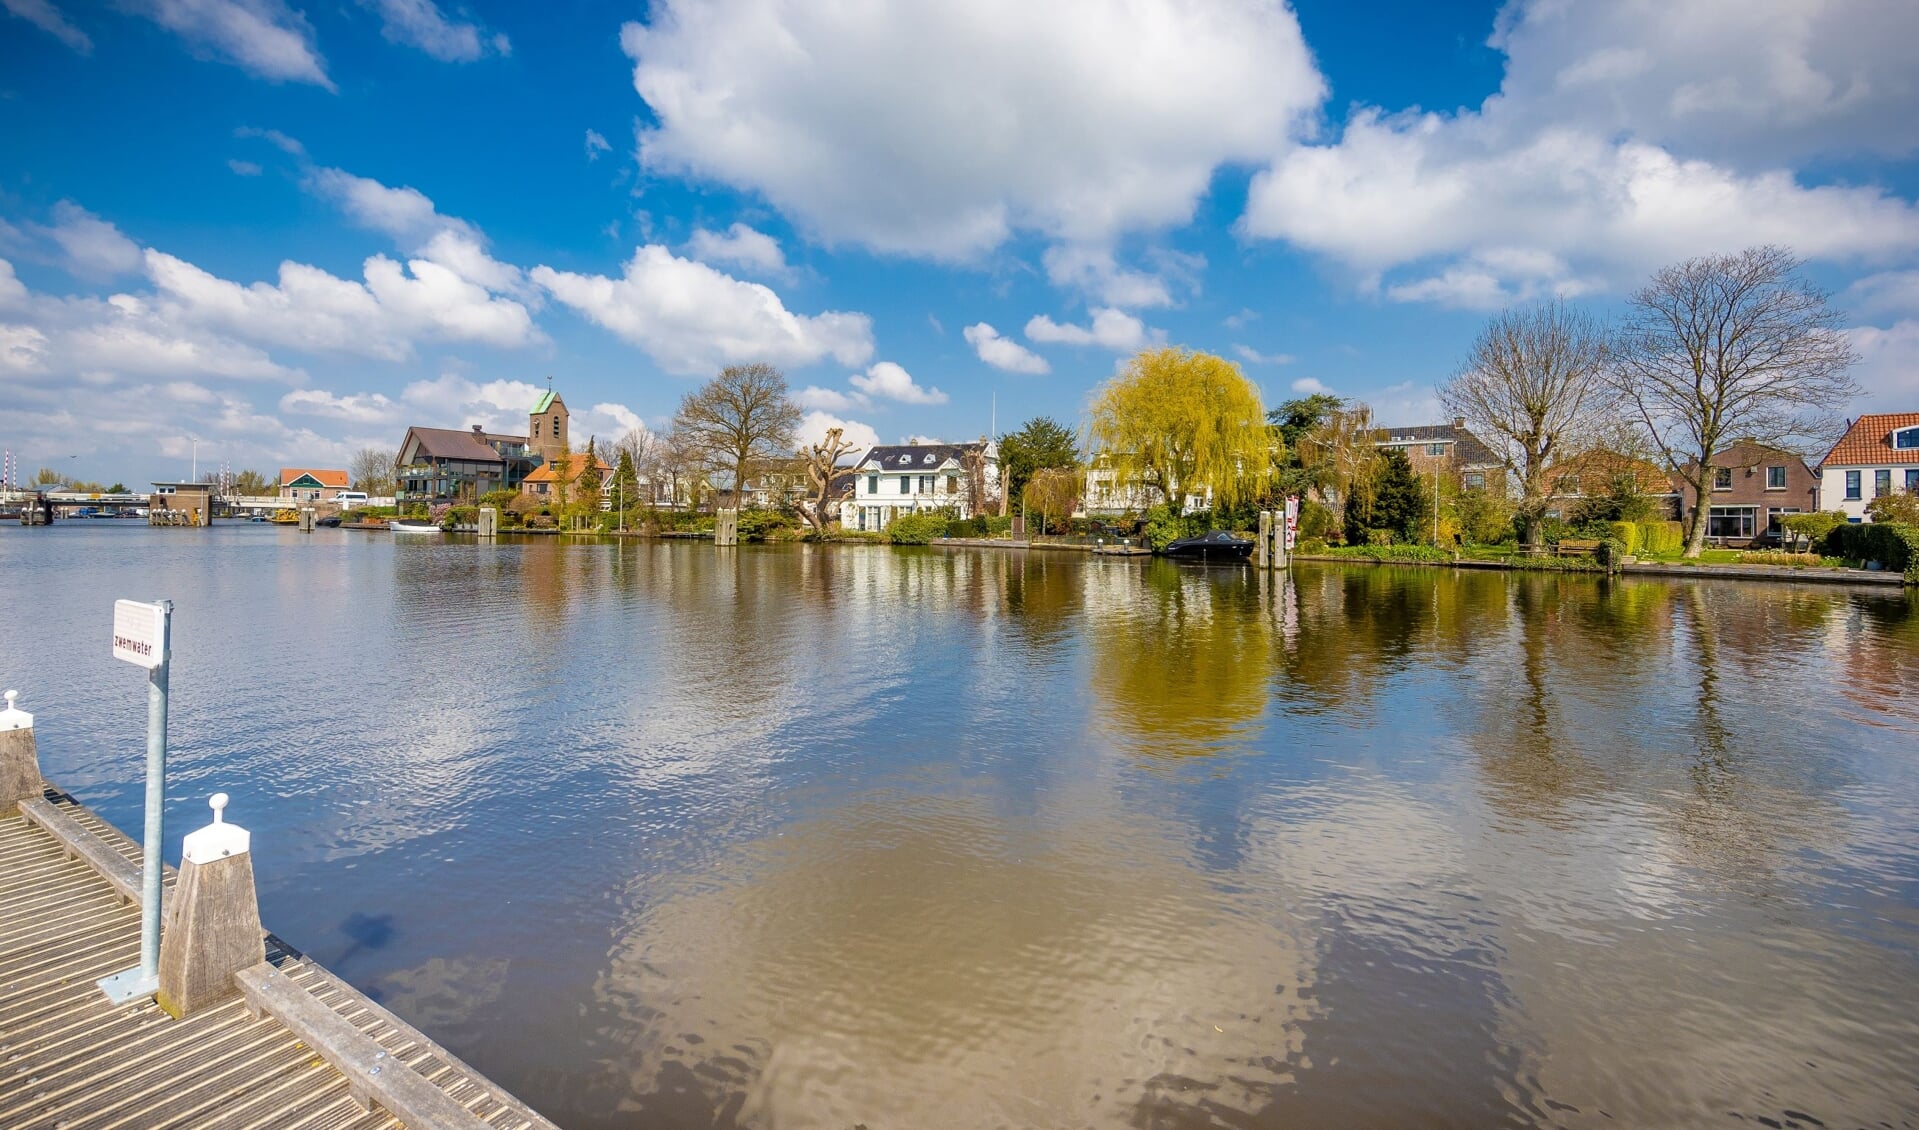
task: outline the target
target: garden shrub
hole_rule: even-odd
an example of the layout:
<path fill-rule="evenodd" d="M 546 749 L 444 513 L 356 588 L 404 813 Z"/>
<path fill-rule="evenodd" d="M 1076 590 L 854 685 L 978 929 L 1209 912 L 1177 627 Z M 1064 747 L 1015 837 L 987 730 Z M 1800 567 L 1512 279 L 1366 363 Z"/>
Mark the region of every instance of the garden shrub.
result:
<path fill-rule="evenodd" d="M 749 508 L 739 513 L 737 527 L 739 538 L 744 541 L 766 541 L 775 531 L 792 527 L 795 521 L 778 511 L 755 508 Z"/>
<path fill-rule="evenodd" d="M 926 513 L 908 513 L 899 515 L 887 526 L 885 531 L 890 542 L 897 545 L 927 545 L 944 533 L 949 516 L 943 513 L 930 512 Z"/>
<path fill-rule="evenodd" d="M 988 520 L 980 515 L 970 518 L 952 519 L 947 522 L 945 536 L 949 538 L 984 538 L 988 536 Z"/>
<path fill-rule="evenodd" d="M 1454 560 L 1450 552 L 1429 546 L 1412 544 L 1398 545 L 1387 543 L 1372 543 L 1361 546 L 1344 546 L 1321 550 L 1330 556 L 1357 558 L 1386 562 L 1450 563 Z"/>
<path fill-rule="evenodd" d="M 1211 513 L 1204 510 L 1182 515 L 1175 514 L 1164 504 L 1148 509 L 1144 523 L 1143 535 L 1153 550 L 1162 550 L 1173 541 L 1206 533 L 1211 527 Z"/>
<path fill-rule="evenodd" d="M 1737 563 L 1755 565 L 1804 566 L 1820 566 L 1825 562 L 1820 555 L 1812 553 L 1801 553 L 1778 551 L 1747 551 L 1739 553 Z"/>
<path fill-rule="evenodd" d="M 1300 537 L 1295 544 L 1295 552 L 1303 554 L 1322 554 L 1328 552 L 1328 545 L 1323 537 Z"/>
<path fill-rule="evenodd" d="M 1629 521 L 1617 521 L 1607 523 L 1608 532 L 1606 536 L 1621 543 L 1623 547 L 1622 554 L 1635 554 L 1639 552 L 1641 536 L 1638 523 Z"/>

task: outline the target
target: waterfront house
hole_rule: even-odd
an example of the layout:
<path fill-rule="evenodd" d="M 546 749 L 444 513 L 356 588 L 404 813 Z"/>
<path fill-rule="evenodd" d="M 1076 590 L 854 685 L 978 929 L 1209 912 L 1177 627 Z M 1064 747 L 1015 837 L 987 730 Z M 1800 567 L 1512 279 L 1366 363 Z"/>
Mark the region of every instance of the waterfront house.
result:
<path fill-rule="evenodd" d="M 995 494 L 999 474 L 996 445 L 986 439 L 972 443 L 887 445 L 872 447 L 854 464 L 854 496 L 841 502 L 840 515 L 843 529 L 883 530 L 898 514 L 942 510 L 961 517 L 971 516 Z M 969 462 L 980 461 L 985 498 L 974 498 Z"/>
<path fill-rule="evenodd" d="M 1094 452 L 1088 460 L 1082 494 L 1075 517 L 1112 517 L 1141 514 L 1149 508 L 1165 501 L 1162 492 L 1148 483 L 1123 477 L 1115 466 L 1109 452 Z M 1188 493 L 1181 500 L 1184 512 L 1210 509 L 1212 497 L 1208 488 L 1196 493 Z"/>
<path fill-rule="evenodd" d="M 600 492 L 603 497 L 613 490 L 613 467 L 595 452 L 590 459 L 586 452 L 556 454 L 555 458 L 545 462 L 527 474 L 520 484 L 520 493 L 546 501 L 557 501 L 561 494 L 563 486 L 570 488 L 591 464 L 599 471 L 601 482 Z M 565 492 L 568 501 L 576 501 L 570 489 Z M 602 509 L 609 505 L 603 501 Z"/>
<path fill-rule="evenodd" d="M 487 432 L 481 425 L 472 425 L 470 430 L 409 427 L 396 459 L 396 497 L 401 505 L 416 502 L 439 503 L 472 498 L 497 490 L 519 488 L 529 474 L 567 449 L 569 414 L 560 395 L 550 389 L 544 392 L 528 414 L 528 432 L 520 435 Z"/>
<path fill-rule="evenodd" d="M 1817 508 L 1844 511 L 1851 522 L 1866 521 L 1866 508 L 1874 498 L 1898 491 L 1919 494 L 1919 413 L 1863 415 L 1851 423 L 1843 436 L 1821 461 Z"/>
<path fill-rule="evenodd" d="M 1552 501 L 1546 515 L 1553 518 L 1564 518 L 1575 513 L 1580 502 L 1584 499 L 1614 497 L 1634 493 L 1645 497 L 1655 506 L 1661 519 L 1676 519 L 1682 511 L 1670 471 L 1646 459 L 1602 448 L 1596 448 L 1560 461 L 1546 473 Z"/>
<path fill-rule="evenodd" d="M 1729 547 L 1745 547 L 1757 542 L 1776 541 L 1781 536 L 1781 520 L 1788 515 L 1818 510 L 1820 477 L 1794 452 L 1744 439 L 1713 456 L 1707 520 L 1707 538 L 1712 543 Z M 1679 498 L 1682 518 L 1690 516 L 1699 504 L 1694 488 L 1682 478 L 1675 475 L 1671 483 Z"/>
<path fill-rule="evenodd" d="M 1455 417 L 1450 424 L 1426 424 L 1379 428 L 1374 443 L 1382 450 L 1399 450 L 1405 454 L 1414 473 L 1423 476 L 1441 473 L 1453 476 L 1464 490 L 1491 489 L 1497 492 L 1503 489 L 1503 468 L 1497 456 L 1467 429 L 1464 417 Z"/>
<path fill-rule="evenodd" d="M 397 497 L 402 506 L 414 502 L 439 502 L 476 498 L 491 491 L 516 488 L 539 463 L 523 436 L 488 433 L 475 424 L 470 431 L 417 427 L 408 428 L 396 462 Z"/>
<path fill-rule="evenodd" d="M 331 501 L 351 484 L 349 474 L 344 470 L 322 469 L 282 468 L 280 472 L 278 497 L 293 501 Z"/>

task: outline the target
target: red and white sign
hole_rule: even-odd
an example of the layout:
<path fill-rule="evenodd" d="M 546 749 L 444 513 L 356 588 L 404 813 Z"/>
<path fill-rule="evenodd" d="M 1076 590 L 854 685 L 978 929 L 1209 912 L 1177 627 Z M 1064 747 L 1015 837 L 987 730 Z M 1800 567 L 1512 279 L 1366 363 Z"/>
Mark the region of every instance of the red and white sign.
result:
<path fill-rule="evenodd" d="M 166 631 L 165 612 L 159 604 L 124 600 L 117 600 L 114 607 L 112 650 L 113 657 L 148 669 L 158 668 L 165 660 Z"/>
<path fill-rule="evenodd" d="M 1297 536 L 1299 513 L 1299 499 L 1295 497 L 1288 497 L 1285 504 L 1284 537 L 1284 547 L 1289 552 L 1294 549 Z"/>

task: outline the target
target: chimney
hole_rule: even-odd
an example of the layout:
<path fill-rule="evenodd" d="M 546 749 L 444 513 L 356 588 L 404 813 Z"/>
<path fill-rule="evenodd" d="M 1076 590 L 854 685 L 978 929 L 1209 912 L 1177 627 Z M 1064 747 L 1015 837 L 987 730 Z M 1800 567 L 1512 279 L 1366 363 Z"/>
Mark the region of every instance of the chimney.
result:
<path fill-rule="evenodd" d="M 1453 419 L 1453 427 L 1457 430 L 1463 430 L 1467 424 L 1464 416 L 1455 416 Z"/>
<path fill-rule="evenodd" d="M 479 436 L 483 435 L 483 426 L 479 424 L 470 425 L 475 436 Z"/>

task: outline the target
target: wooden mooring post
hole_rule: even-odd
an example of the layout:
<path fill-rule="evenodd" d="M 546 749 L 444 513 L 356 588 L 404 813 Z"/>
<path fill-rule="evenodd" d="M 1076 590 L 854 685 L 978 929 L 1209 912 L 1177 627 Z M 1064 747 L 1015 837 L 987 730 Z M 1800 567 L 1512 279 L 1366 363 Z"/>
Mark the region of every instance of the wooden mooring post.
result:
<path fill-rule="evenodd" d="M 20 802 L 41 797 L 44 786 L 39 769 L 32 714 L 17 708 L 15 702 L 18 692 L 10 689 L 5 692 L 5 709 L 0 711 L 0 817 L 14 816 Z"/>
<path fill-rule="evenodd" d="M 716 546 L 736 546 L 738 542 L 738 510 L 733 508 L 720 508 L 716 513 L 714 540 Z"/>
<path fill-rule="evenodd" d="M 485 538 L 497 537 L 498 529 L 498 511 L 496 507 L 488 506 L 479 508 L 477 522 L 477 536 Z"/>

